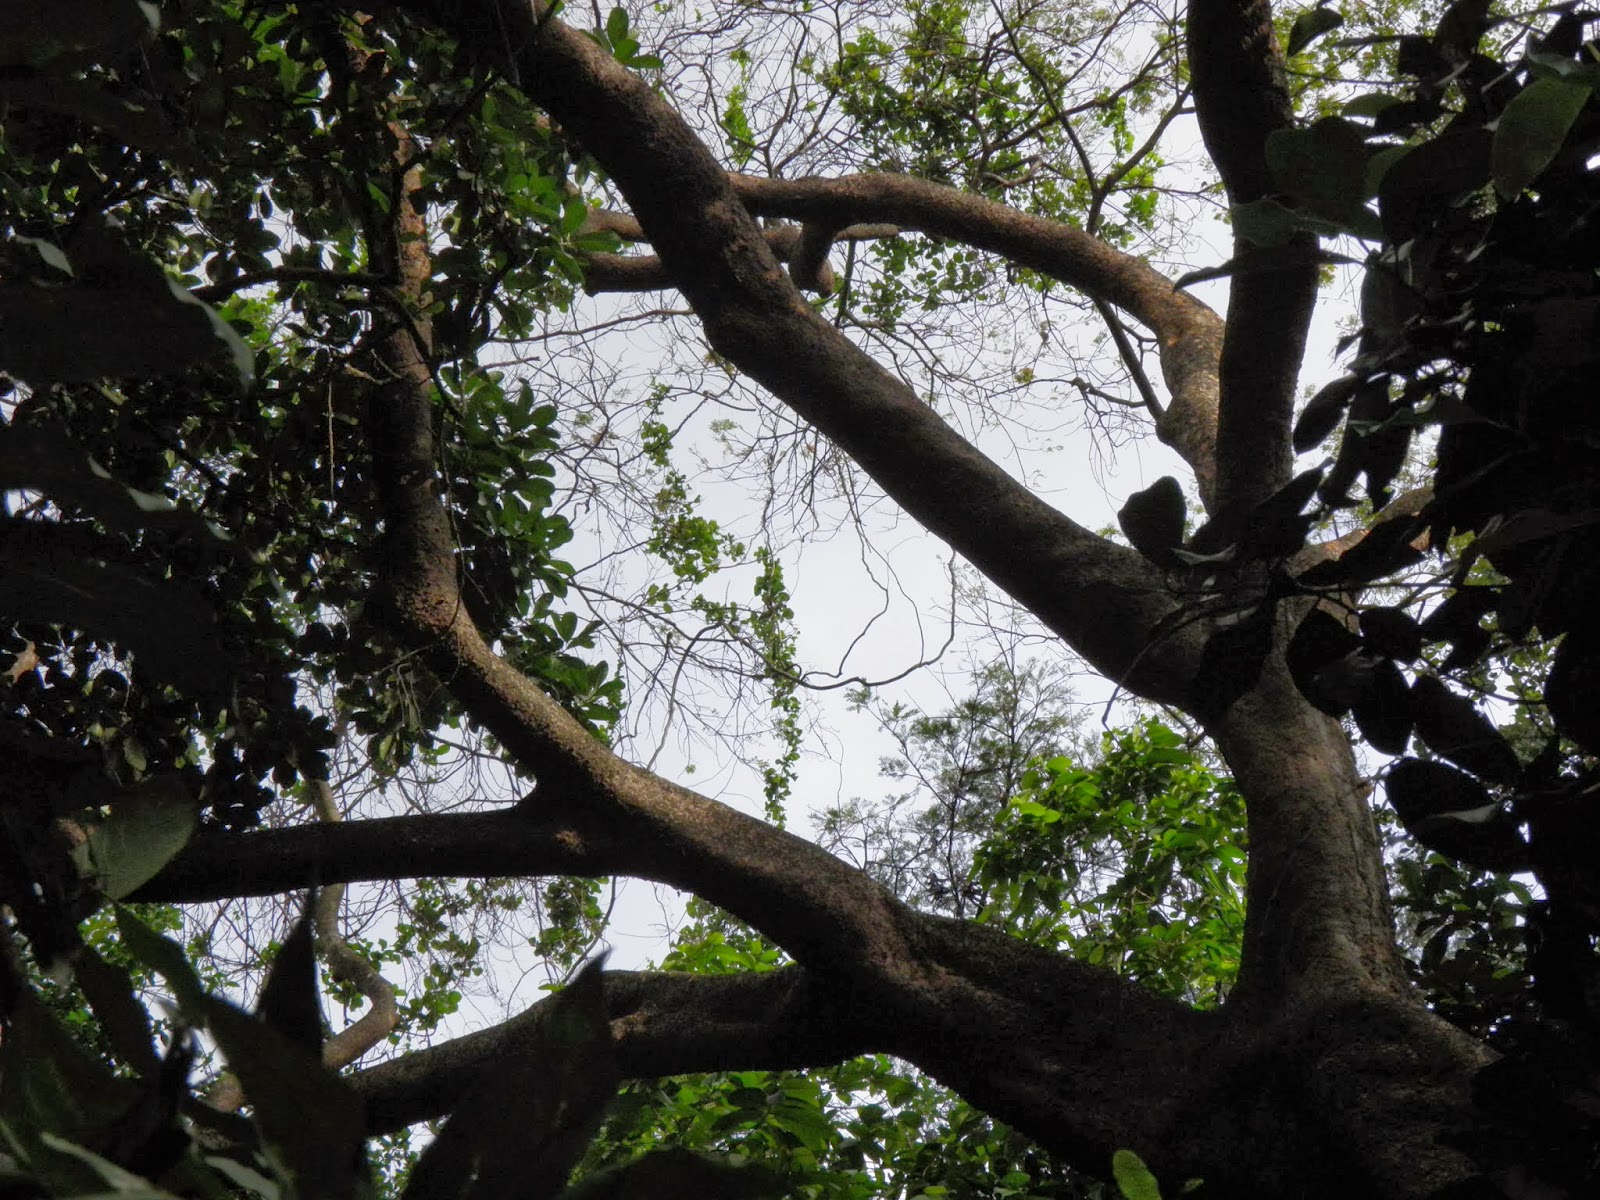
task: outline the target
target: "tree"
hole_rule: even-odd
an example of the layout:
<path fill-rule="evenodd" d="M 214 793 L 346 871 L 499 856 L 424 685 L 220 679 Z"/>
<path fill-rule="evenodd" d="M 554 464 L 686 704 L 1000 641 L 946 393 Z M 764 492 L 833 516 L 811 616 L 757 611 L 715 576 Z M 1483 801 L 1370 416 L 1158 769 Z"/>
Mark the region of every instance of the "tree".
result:
<path fill-rule="evenodd" d="M 974 694 L 938 716 L 913 711 L 902 705 L 876 703 L 864 688 L 853 696 L 857 707 L 871 706 L 883 729 L 895 739 L 900 754 L 880 761 L 880 775 L 910 789 L 873 803 L 856 798 L 823 814 L 819 844 L 867 872 L 908 903 L 959 918 L 978 915 L 988 901 L 974 871 L 973 852 L 1009 802 L 1020 793 L 1033 761 L 1065 752 L 1076 721 L 1068 706 L 1070 694 L 1059 673 L 1036 661 L 1017 664 L 1002 657 L 973 671 Z"/>
<path fill-rule="evenodd" d="M 1131 1149 L 1173 1190 L 1191 1178 L 1223 1196 L 1492 1194 L 1472 1086 L 1495 1052 L 1432 1011 L 1409 979 L 1394 928 L 1382 843 L 1341 707 L 1380 750 L 1406 747 L 1385 716 L 1426 696 L 1369 645 L 1296 646 L 1308 611 L 1350 613 L 1348 593 L 1391 574 L 1418 532 L 1404 503 L 1335 542 L 1306 547 L 1321 475 L 1294 476 L 1296 386 L 1322 262 L 1315 234 L 1350 227 L 1396 245 L 1406 193 L 1379 194 L 1385 228 L 1363 225 L 1377 155 L 1396 179 L 1410 155 L 1338 125 L 1297 123 L 1270 7 L 1259 0 L 1195 0 L 1147 69 L 1093 100 L 1120 160 L 1096 172 L 1062 104 L 1071 16 L 1043 6 L 999 13 L 985 55 L 940 54 L 978 14 L 961 5 L 919 7 L 895 103 L 833 92 L 907 172 L 798 175 L 751 138 L 750 56 L 710 73 L 734 162 L 770 173 L 729 172 L 660 89 L 625 13 L 586 33 L 541 5 L 398 3 L 365 13 L 187 2 L 161 10 L 100 0 L 78 24 L 30 7 L 4 49 L 8 211 L 0 354 L 19 383 L 4 430 L 6 611 L 17 638 L 7 745 L 23 782 L 6 800 L 6 901 L 40 965 L 85 961 L 76 922 L 107 892 L 175 904 L 407 876 L 632 876 L 679 886 L 751 924 L 792 961 L 756 974 L 587 973 L 574 1000 L 347 1076 L 373 1133 L 456 1111 L 439 1190 L 460 1190 L 473 1153 L 502 1168 L 518 1133 L 504 1118 L 547 1103 L 533 1049 L 588 1047 L 611 1064 L 564 1095 L 590 1094 L 594 1078 L 829 1065 L 870 1050 L 896 1055 L 1091 1174 Z M 717 367 L 751 380 L 1109 679 L 1196 722 L 1231 773 L 1247 814 L 1244 931 L 1228 1002 L 1204 1011 L 1077 956 L 908 907 L 873 879 L 803 839 L 626 761 L 605 744 L 620 698 L 571 607 L 549 459 L 588 461 L 556 432 L 557 410 L 476 361 L 486 344 L 528 336 L 540 311 L 570 304 L 579 281 L 589 288 L 671 288 L 691 306 Z M 1074 288 L 1102 316 L 1151 428 L 1188 464 L 1208 523 L 1186 540 L 1184 490 L 1170 479 L 1130 498 L 1121 518 L 1130 547 L 1074 522 L 1012 476 L 804 295 L 854 289 L 854 246 L 886 239 L 938 311 L 954 290 L 987 287 L 979 253 L 1028 286 Z M 1216 313 L 1124 246 L 1151 189 L 1123 104 L 1165 81 L 1173 115 L 1188 101 L 1237 220 L 1227 313 Z M 424 759 L 450 721 L 480 729 L 532 785 L 514 808 L 251 828 L 275 786 L 326 785 L 338 740 L 359 733 L 380 772 Z M 1519 88 L 1527 126 L 1557 150 L 1494 163 L 1506 212 L 1533 182 L 1561 196 L 1560 147 L 1585 145 L 1595 109 L 1581 14 L 1564 17 L 1569 89 L 1540 88 L 1538 56 L 1491 80 L 1471 71 L 1487 7 L 1469 0 L 1399 48 L 1402 69 L 1427 50 L 1450 69 L 1423 78 L 1424 103 Z M 1362 470 L 1381 504 L 1396 462 L 1386 382 L 1380 412 L 1354 408 L 1357 385 L 1310 402 L 1324 435 L 1352 405 L 1331 504 Z M 204 999 L 165 950 L 125 922 L 123 934 L 242 1058 L 234 1064 L 266 1119 L 274 1076 L 239 1014 Z M 781 711 L 798 681 L 781 642 L 782 578 L 767 573 L 759 603 L 709 623 L 729 645 L 755 645 Z M 727 547 L 670 484 L 655 492 L 656 538 L 690 579 Z M 348 1110 L 328 1091 L 295 1170 L 305 1191 L 339 1192 Z M 1558 729 L 1593 753 L 1581 703 L 1593 653 L 1564 649 L 1548 679 Z M 84 829 L 100 871 L 88 880 L 63 850 L 58 819 L 105 807 Z M 1031 93 L 1025 104 L 968 74 L 1003 52 Z M 834 64 L 847 75 L 883 78 L 881 45 L 861 36 Z M 1594 927 L 1574 884 L 1561 926 L 1581 963 Z M 890 334 L 907 296 L 859 285 Z M 15 965 L 7 970 L 11 1049 L 28 992 Z M 1363 612 L 1358 633 L 1368 643 L 1409 625 Z M 1450 192 L 1493 210 L 1485 169 Z M 1406 821 L 1483 809 L 1395 802 Z M 1295 49 L 1332 22 L 1321 7 L 1296 20 Z M 576 1131 L 560 1126 L 544 1145 L 569 1162 Z M 1141 369 L 1141 343 L 1157 354 L 1165 398 Z M 1434 111 L 1395 129 L 1426 143 Z M 1451 514 L 1446 530 L 1489 532 L 1484 519 Z M 1564 532 L 1593 526 L 1567 496 Z M 314 686 L 337 697 L 323 713 L 300 700 Z M 627 212 L 589 205 L 605 189 Z"/>

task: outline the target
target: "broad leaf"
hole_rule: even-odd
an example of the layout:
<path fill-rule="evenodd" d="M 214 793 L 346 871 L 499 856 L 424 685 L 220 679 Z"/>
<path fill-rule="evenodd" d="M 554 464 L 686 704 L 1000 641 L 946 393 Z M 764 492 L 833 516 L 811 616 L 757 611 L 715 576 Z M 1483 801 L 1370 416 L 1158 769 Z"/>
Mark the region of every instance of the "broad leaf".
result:
<path fill-rule="evenodd" d="M 1509 200 L 1521 194 L 1554 160 L 1592 93 L 1587 85 L 1555 77 L 1534 80 L 1506 106 L 1493 136 L 1492 171 L 1496 191 Z"/>
<path fill-rule="evenodd" d="M 1385 777 L 1385 793 L 1409 833 L 1425 846 L 1460 862 L 1497 871 L 1515 871 L 1527 868 L 1527 845 L 1516 823 L 1478 781 L 1446 763 L 1403 759 L 1392 765 Z"/>
<path fill-rule="evenodd" d="M 1416 518 L 1397 517 L 1383 522 L 1338 558 L 1315 565 L 1300 575 L 1301 582 L 1310 587 L 1344 587 L 1366 584 L 1389 576 L 1421 559 L 1423 551 L 1414 544 L 1420 535 L 1422 523 Z"/>
<path fill-rule="evenodd" d="M 316 900 L 313 892 L 308 894 L 302 914 L 283 943 L 269 971 L 257 1004 L 257 1016 L 269 1026 L 312 1054 L 320 1054 L 323 1040 L 323 1024 L 318 971 L 313 942 L 313 914 Z"/>
<path fill-rule="evenodd" d="M 1490 782 L 1509 785 L 1515 783 L 1521 774 L 1521 767 L 1516 754 L 1500 732 L 1468 699 L 1453 692 L 1436 676 L 1425 674 L 1417 677 L 1412 687 L 1412 706 L 1418 735 L 1432 751 Z"/>
<path fill-rule="evenodd" d="M 155 1071 L 160 1061 L 155 1049 L 149 1014 L 135 992 L 131 977 L 126 970 L 101 958 L 90 946 L 84 945 L 79 948 L 73 963 L 74 976 L 113 1052 L 131 1067 L 142 1073 Z"/>
<path fill-rule="evenodd" d="M 1184 531 L 1186 505 L 1181 487 L 1175 478 L 1164 476 L 1148 487 L 1131 495 L 1118 513 L 1119 526 L 1136 550 L 1158 565 L 1170 565 L 1173 561 L 1172 550 L 1181 544 Z"/>
<path fill-rule="evenodd" d="M 197 823 L 196 804 L 176 775 L 166 775 L 145 781 L 136 787 L 106 798 L 110 813 L 92 825 L 86 842 L 77 850 L 80 861 L 92 873 L 100 890 L 112 900 L 124 899 L 157 874 L 187 843 Z"/>
<path fill-rule="evenodd" d="M 1353 717 L 1364 738 L 1377 750 L 1390 755 L 1403 753 L 1408 745 L 1413 726 L 1409 689 L 1402 673 L 1391 659 L 1381 658 L 1374 661 L 1365 685 L 1358 693 L 1352 704 Z"/>
<path fill-rule="evenodd" d="M 1317 38 L 1339 27 L 1343 22 L 1342 14 L 1329 7 L 1320 6 L 1303 12 L 1297 16 L 1292 25 L 1284 53 L 1292 58 L 1306 48 Z"/>
<path fill-rule="evenodd" d="M 620 1080 L 602 993 L 603 957 L 586 966 L 569 986 L 539 1008 L 513 1049 L 485 1064 L 438 1134 L 415 1164 L 402 1200 L 548 1200 L 558 1194 L 598 1126 Z"/>
<path fill-rule="evenodd" d="M 1360 633 L 1368 646 L 1375 654 L 1409 663 L 1419 657 L 1422 650 L 1422 635 L 1417 621 L 1402 609 L 1384 606 L 1363 609 L 1359 618 Z"/>
<path fill-rule="evenodd" d="M 117 910 L 117 923 L 125 944 L 133 955 L 164 978 L 188 1019 L 211 1032 L 248 1099 L 263 1137 L 279 1156 L 295 1180 L 299 1195 L 309 1200 L 357 1200 L 370 1194 L 372 1181 L 364 1158 L 365 1116 L 361 1102 L 340 1078 L 321 1064 L 320 1057 L 277 1030 L 226 1001 L 206 993 L 179 946 L 153 932 L 124 909 Z"/>
<path fill-rule="evenodd" d="M 1600 651 L 1592 635 L 1569 634 L 1558 648 L 1546 682 L 1545 698 L 1558 731 L 1591 754 L 1600 754 L 1600 706 L 1595 702 L 1600 693 Z"/>
<path fill-rule="evenodd" d="M 1324 386 L 1308 401 L 1296 422 L 1293 432 L 1293 446 L 1296 453 L 1305 453 L 1323 442 L 1336 428 L 1362 381 L 1358 376 L 1346 375 Z"/>
<path fill-rule="evenodd" d="M 1286 662 L 1297 687 L 1310 703 L 1331 716 L 1343 716 L 1365 688 L 1373 660 L 1361 654 L 1362 640 L 1340 620 L 1325 609 L 1314 608 L 1300 621 L 1286 651 Z"/>
<path fill-rule="evenodd" d="M 1139 1157 L 1130 1150 L 1120 1149 L 1114 1152 L 1112 1160 L 1112 1174 L 1124 1200 L 1162 1200 L 1158 1182 L 1153 1174 Z"/>

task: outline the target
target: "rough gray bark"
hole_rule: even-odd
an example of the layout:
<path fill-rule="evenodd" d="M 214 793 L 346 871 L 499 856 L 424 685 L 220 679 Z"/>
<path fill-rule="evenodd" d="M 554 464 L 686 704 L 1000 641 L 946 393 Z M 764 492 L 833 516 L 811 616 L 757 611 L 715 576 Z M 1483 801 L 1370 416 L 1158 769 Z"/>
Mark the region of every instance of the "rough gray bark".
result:
<path fill-rule="evenodd" d="M 751 213 L 788 217 L 815 231 L 881 224 L 957 238 L 1058 277 L 1155 332 L 1172 398 L 1162 434 L 1186 456 L 1214 507 L 1256 501 L 1286 479 L 1293 390 L 1314 282 L 1306 247 L 1234 279 L 1227 326 L 1144 264 L 1077 233 L 988 202 L 903 178 L 769 181 L 729 176 L 660 97 L 577 32 L 521 3 L 405 3 L 507 73 L 600 162 L 631 205 L 628 232 L 651 245 L 650 276 L 684 294 L 719 352 L 851 454 L 908 513 L 967 557 L 1112 679 L 1198 716 L 1232 769 L 1248 803 L 1250 857 L 1245 955 L 1238 991 L 1220 1012 L 1199 1015 L 1092 968 L 975 926 L 922 916 L 817 847 L 616 758 L 484 643 L 461 603 L 448 521 L 438 501 L 424 327 L 402 323 L 373 337 L 382 368 L 367 427 L 388 517 L 380 604 L 395 632 L 432 662 L 468 713 L 540 782 L 513 812 L 372 821 L 201 839 L 144 891 L 144 898 L 184 900 L 279 891 L 314 875 L 326 883 L 416 875 L 604 874 L 652 878 L 695 892 L 747 920 L 783 947 L 798 965 L 769 975 L 720 979 L 613 973 L 605 991 L 624 1069 L 642 1075 L 702 1069 L 817 1065 L 871 1049 L 900 1055 L 1084 1169 L 1104 1174 L 1112 1150 L 1131 1147 L 1173 1185 L 1201 1176 L 1218 1195 L 1419 1198 L 1474 1174 L 1455 1140 L 1470 1119 L 1466 1084 L 1485 1052 L 1427 1013 L 1400 973 L 1374 822 L 1343 730 L 1300 699 L 1281 663 L 1282 628 L 1258 683 L 1221 712 L 1200 669 L 1206 624 L 1160 635 L 1183 601 L 1161 569 L 1044 505 L 810 309 Z M 1248 198 L 1265 190 L 1264 137 L 1289 119 L 1265 2 L 1194 0 L 1190 41 L 1201 126 L 1231 193 Z M 511 1023 L 354 1076 L 380 1129 L 445 1112 L 467 1076 L 540 1014 L 537 1006 Z M 421 298 L 424 238 L 399 239 L 399 274 Z M 816 263 L 802 233 L 778 251 Z"/>

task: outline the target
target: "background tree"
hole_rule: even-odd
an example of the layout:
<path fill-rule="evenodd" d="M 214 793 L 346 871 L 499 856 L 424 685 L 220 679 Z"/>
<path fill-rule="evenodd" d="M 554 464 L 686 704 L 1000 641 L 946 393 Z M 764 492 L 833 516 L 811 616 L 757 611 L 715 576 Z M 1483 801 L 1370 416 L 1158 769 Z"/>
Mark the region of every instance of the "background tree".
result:
<path fill-rule="evenodd" d="M 418 1195 L 559 1190 L 622 1077 L 831 1066 L 870 1050 L 899 1057 L 1068 1163 L 1103 1176 L 1130 1149 L 1171 1189 L 1197 1177 L 1213 1195 L 1421 1196 L 1588 1184 L 1593 906 L 1577 849 L 1589 843 L 1589 633 L 1564 573 L 1587 579 L 1592 447 L 1554 410 L 1586 360 L 1553 377 L 1531 364 L 1591 318 L 1593 62 L 1585 15 L 1572 11 L 1506 70 L 1486 4 L 1468 0 L 1397 46 L 1411 96 L 1300 124 L 1267 3 L 1201 0 L 1135 29 L 1049 8 L 918 7 L 890 47 L 868 21 L 816 57 L 804 13 L 764 27 L 821 86 L 816 108 L 776 89 L 750 50 L 656 89 L 650 74 L 703 29 L 664 22 L 659 60 L 620 10 L 584 33 L 541 6 L 415 3 L 355 10 L 93 0 L 72 11 L 27 10 L 4 44 L 6 248 L 0 296 L 0 359 L 15 380 L 3 433 L 5 611 L 13 637 L 2 897 L 39 971 L 73 971 L 125 1079 L 72 1044 L 7 950 L 4 1109 L 12 1173 L 37 1190 L 167 1187 L 272 1189 L 264 1161 L 306 1194 L 360 1192 L 362 1138 L 452 1113 L 407 1186 Z M 1232 774 L 1234 789 L 1131 784 L 1127 804 L 1181 798 L 1173 825 L 1117 844 L 1126 865 L 1213 873 L 1163 902 L 1227 893 L 1238 852 L 1228 805 L 1245 806 L 1244 922 L 1223 1003 L 1184 956 L 1129 978 L 1059 928 L 1053 946 L 918 909 L 779 823 L 799 684 L 774 548 L 749 549 L 701 517 L 671 458 L 667 403 L 718 372 L 777 401 L 735 451 L 773 482 L 852 491 L 857 470 L 1121 688 L 1189 715 Z M 78 927 L 107 896 L 185 904 L 368 880 L 622 876 L 669 882 L 745 922 L 788 961 L 767 971 L 584 972 L 568 990 L 500 1025 L 337 1078 L 328 1070 L 307 917 L 287 932 L 253 1016 L 210 996 L 176 947 L 124 912 L 117 944 L 217 1040 L 255 1114 L 248 1128 L 188 1095 L 189 1040 L 157 1053 L 131 990 Z M 578 606 L 554 481 L 603 479 L 607 376 L 573 420 L 494 363 L 488 347 L 540 338 L 582 287 L 675 291 L 704 333 L 698 377 L 637 402 L 639 486 L 608 494 L 678 580 L 629 603 L 665 649 L 708 646 L 766 683 L 783 749 L 767 782 L 771 821 L 745 815 L 615 754 L 621 693 Z M 1066 517 L 961 433 L 949 400 L 962 305 L 1001 288 L 1046 320 L 1062 287 L 1102 318 L 1120 367 L 1066 383 L 1153 431 L 1187 463 L 1206 524 L 1187 535 L 1184 488 L 1170 477 L 1127 500 L 1120 543 Z M 1378 751 L 1427 747 L 1389 772 L 1387 794 L 1414 837 L 1469 866 L 1539 874 L 1538 1021 L 1507 1058 L 1433 1011 L 1406 968 L 1369 783 L 1336 716 L 1346 711 Z M 1160 133 L 1190 104 L 1235 218 L 1225 316 L 1128 249 L 1161 208 L 1151 176 Z M 529 790 L 516 806 L 344 820 L 261 820 L 278 788 L 316 796 L 352 736 L 380 776 L 409 771 L 450 749 L 504 756 Z M 1529 764 L 1420 657 L 1421 643 L 1451 645 L 1440 672 L 1482 661 L 1491 609 L 1506 639 L 1561 636 L 1541 695 L 1560 741 Z M 1027 884 L 1089 901 L 1049 828 L 1077 820 L 1104 843 L 1083 773 L 1047 760 L 1006 813 L 1014 844 L 977 857 L 1028 933 Z M 1316 237 L 1345 230 L 1376 243 L 1355 373 L 1296 412 L 1297 380 L 1323 259 Z M 1460 562 L 1425 622 L 1358 592 L 1415 564 L 1419 534 Z M 577 1186 L 738 1190 L 763 1181 L 671 1154 Z M 1415 424 L 1445 418 L 1434 494 L 1384 506 Z M 1359 478 L 1378 513 L 1336 542 L 1306 546 L 1320 504 L 1338 508 Z M 692 592 L 724 560 L 750 555 L 761 571 L 749 604 Z M 1524 1050 L 1545 1034 L 1577 1052 L 1553 1085 Z M 1336 461 L 1296 476 L 1293 462 L 1348 414 Z M 1071 48 L 1113 33 L 1152 48 L 1136 64 Z M 1543 1104 L 1531 1126 L 1473 1102 L 1476 1090 Z M 173 1120 L 183 1110 L 231 1148 L 212 1163 Z M 971 381 L 1028 388 L 1038 373 L 1021 361 Z M 1292 23 L 1295 51 L 1334 22 L 1319 8 Z M 684 117 L 698 111 L 729 152 L 721 161 Z M 1148 727 L 1142 762 L 1178 748 Z"/>

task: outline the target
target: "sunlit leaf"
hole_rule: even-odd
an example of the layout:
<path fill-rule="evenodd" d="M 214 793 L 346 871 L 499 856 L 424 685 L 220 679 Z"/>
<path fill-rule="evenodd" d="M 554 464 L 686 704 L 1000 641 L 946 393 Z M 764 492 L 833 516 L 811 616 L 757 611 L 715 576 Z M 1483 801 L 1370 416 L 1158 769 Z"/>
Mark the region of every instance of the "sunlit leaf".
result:
<path fill-rule="evenodd" d="M 1503 198 L 1514 198 L 1534 182 L 1555 158 L 1592 93 L 1588 85 L 1554 77 L 1546 77 L 1533 81 L 1508 104 L 1495 131 L 1492 155 L 1492 169 L 1495 188 Z"/>

